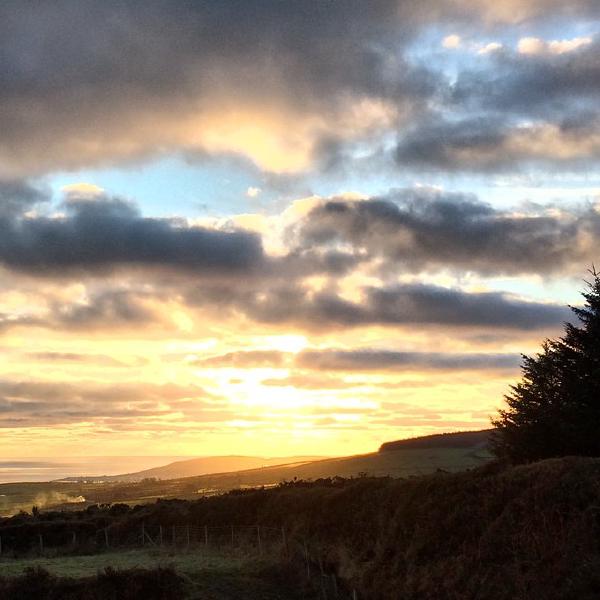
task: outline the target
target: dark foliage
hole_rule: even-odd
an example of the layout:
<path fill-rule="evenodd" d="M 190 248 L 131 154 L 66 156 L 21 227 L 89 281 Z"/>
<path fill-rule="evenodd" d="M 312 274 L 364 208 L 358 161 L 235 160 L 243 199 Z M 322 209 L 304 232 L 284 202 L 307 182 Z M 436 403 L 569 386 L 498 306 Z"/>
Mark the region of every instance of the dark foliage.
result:
<path fill-rule="evenodd" d="M 0 597 L 4 600 L 137 600 L 180 600 L 185 597 L 184 581 L 170 568 L 118 570 L 108 568 L 93 578 L 76 579 L 56 577 L 41 568 L 28 568 L 21 577 L 6 578 L 0 577 Z"/>
<path fill-rule="evenodd" d="M 122 540 L 137 540 L 142 522 L 148 529 L 183 524 L 219 527 L 261 525 L 285 529 L 291 553 L 302 565 L 307 548 L 317 571 L 319 563 L 336 572 L 345 590 L 357 589 L 360 598 L 372 600 L 472 600 L 508 600 L 532 598 L 539 600 L 592 600 L 600 597 L 600 459 L 566 458 L 505 469 L 498 462 L 470 472 L 441 474 L 402 480 L 390 478 L 329 479 L 313 482 L 291 482 L 274 489 L 245 491 L 191 501 L 170 500 L 137 507 L 111 515 L 108 507 L 64 514 L 63 527 L 104 524 Z M 28 525 L 36 530 L 45 526 L 43 511 L 38 520 L 28 517 L 21 524 L 23 536 Z M 0 521 L 0 533 L 3 537 L 11 519 Z"/>
<path fill-rule="evenodd" d="M 492 438 L 492 448 L 496 455 L 514 462 L 527 462 L 544 458 L 572 455 L 591 456 L 600 456 L 600 276 L 595 270 L 590 271 L 593 278 L 583 296 L 586 302 L 582 308 L 571 307 L 580 324 L 566 323 L 564 336 L 557 340 L 545 340 L 542 352 L 533 357 L 523 356 L 522 381 L 512 388 L 512 393 L 505 398 L 509 408 L 500 411 L 499 417 L 493 421 L 496 430 Z"/>

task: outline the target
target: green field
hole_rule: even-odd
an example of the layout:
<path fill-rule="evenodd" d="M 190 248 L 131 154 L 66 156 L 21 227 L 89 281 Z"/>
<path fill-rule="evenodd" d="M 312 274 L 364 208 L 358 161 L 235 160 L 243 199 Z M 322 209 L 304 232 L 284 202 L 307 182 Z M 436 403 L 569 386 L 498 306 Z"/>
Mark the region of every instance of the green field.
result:
<path fill-rule="evenodd" d="M 0 573 L 5 577 L 21 576 L 25 569 L 31 567 L 41 567 L 53 575 L 78 579 L 92 576 L 108 567 L 122 570 L 137 568 L 173 567 L 186 581 L 190 599 L 230 600 L 234 598 L 244 598 L 260 600 L 280 600 L 311 597 L 305 588 L 294 582 L 275 559 L 259 559 L 255 556 L 228 555 L 221 552 L 209 551 L 172 552 L 157 550 L 132 550 L 80 556 L 66 556 L 51 558 L 8 559 L 0 560 Z"/>
<path fill-rule="evenodd" d="M 200 572 L 208 572 L 239 571 L 246 570 L 256 565 L 256 559 L 249 556 L 236 556 L 204 551 L 178 552 L 156 549 L 133 549 L 135 550 L 119 551 L 87 555 L 48 557 L 41 557 L 22 559 L 6 559 L 0 560 L 0 572 L 5 576 L 14 576 L 22 574 L 23 570 L 29 567 L 41 567 L 58 576 L 73 577 L 77 578 L 95 575 L 97 571 L 109 566 L 127 569 L 139 567 L 144 568 L 152 568 L 160 566 L 172 566 L 179 572 L 190 575 Z"/>

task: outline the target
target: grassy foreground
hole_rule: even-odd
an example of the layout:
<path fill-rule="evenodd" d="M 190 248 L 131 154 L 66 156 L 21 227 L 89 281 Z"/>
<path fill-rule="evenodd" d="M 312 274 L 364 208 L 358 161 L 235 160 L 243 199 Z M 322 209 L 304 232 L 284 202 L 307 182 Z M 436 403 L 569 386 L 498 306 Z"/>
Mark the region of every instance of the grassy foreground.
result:
<path fill-rule="evenodd" d="M 0 561 L 0 573 L 6 577 L 21 575 L 28 568 L 42 568 L 57 576 L 78 578 L 92 576 L 108 567 L 117 567 L 121 569 L 172 567 L 178 572 L 191 575 L 201 572 L 251 571 L 256 568 L 256 557 L 225 555 L 221 552 L 176 552 L 158 549 L 132 549 L 130 550 L 116 551 L 85 555 L 75 555 L 13 559 L 7 558 Z"/>
<path fill-rule="evenodd" d="M 73 598 L 95 598 L 97 594 L 104 600 L 102 590 L 93 595 L 84 588 L 96 588 L 99 577 L 111 581 L 115 599 L 136 597 L 131 581 L 137 579 L 148 580 L 159 579 L 170 591 L 155 589 L 147 592 L 145 598 L 154 593 L 159 598 L 194 600 L 231 600 L 241 598 L 252 600 L 299 600 L 315 597 L 310 585 L 299 577 L 296 570 L 273 559 L 258 560 L 253 556 L 241 556 L 225 555 L 221 552 L 172 552 L 160 550 L 127 550 L 80 556 L 43 557 L 24 559 L 7 559 L 0 561 L 0 579 L 7 581 L 19 581 L 21 586 L 15 594 L 21 600 L 20 595 L 26 589 L 38 589 L 36 600 L 62 598 L 67 588 Z M 47 580 L 47 574 L 56 582 L 39 585 Z M 135 586 L 139 591 L 140 583 L 135 581 Z M 164 583 L 165 573 L 170 580 Z"/>

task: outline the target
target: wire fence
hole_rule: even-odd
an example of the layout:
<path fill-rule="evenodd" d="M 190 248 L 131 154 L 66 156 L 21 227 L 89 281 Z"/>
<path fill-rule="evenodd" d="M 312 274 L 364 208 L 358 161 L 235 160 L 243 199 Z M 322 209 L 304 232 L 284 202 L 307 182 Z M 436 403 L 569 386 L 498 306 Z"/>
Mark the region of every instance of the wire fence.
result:
<path fill-rule="evenodd" d="M 246 556 L 292 562 L 301 567 L 305 578 L 315 585 L 323 599 L 359 599 L 356 590 L 350 589 L 340 580 L 334 567 L 326 559 L 326 554 L 317 543 L 299 535 L 291 535 L 285 528 L 261 525 L 241 526 L 237 525 L 221 526 L 190 524 L 166 525 L 142 523 L 135 527 L 119 527 L 118 523 L 99 529 L 65 527 L 64 523 L 42 531 L 3 531 L 0 535 L 0 559 L 41 556 L 46 557 L 101 553 L 131 549 L 167 550 L 171 552 L 191 552 L 225 556 L 240 553 Z"/>

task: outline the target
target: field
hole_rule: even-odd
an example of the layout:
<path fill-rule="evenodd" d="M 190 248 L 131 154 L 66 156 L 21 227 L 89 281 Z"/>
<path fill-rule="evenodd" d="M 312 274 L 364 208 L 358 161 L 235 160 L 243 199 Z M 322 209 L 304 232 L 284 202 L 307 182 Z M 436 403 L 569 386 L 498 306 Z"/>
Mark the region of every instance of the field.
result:
<path fill-rule="evenodd" d="M 260 486 L 273 486 L 285 480 L 302 479 L 315 479 L 334 476 L 355 477 L 363 475 L 376 476 L 408 477 L 442 471 L 454 472 L 476 467 L 488 461 L 490 454 L 479 446 L 459 448 L 407 448 L 347 457 L 322 460 L 285 466 L 277 466 L 233 472 L 165 480 L 150 479 L 139 482 L 108 482 L 104 481 L 78 482 L 20 483 L 0 484 L 0 515 L 14 514 L 20 510 L 31 511 L 33 505 L 43 508 L 58 507 L 69 509 L 81 508 L 93 504 L 124 502 L 131 504 L 152 502 L 159 498 L 184 498 L 191 499 L 235 489 Z"/>
<path fill-rule="evenodd" d="M 261 600 L 280 600 L 310 597 L 310 590 L 301 583 L 294 583 L 295 574 L 285 570 L 281 563 L 269 558 L 258 559 L 255 555 L 226 554 L 222 552 L 208 551 L 172 552 L 165 550 L 154 549 L 150 550 L 132 550 L 79 556 L 43 557 L 24 559 L 6 559 L 0 561 L 0 572 L 3 577 L 14 577 L 22 575 L 25 569 L 42 567 L 52 575 L 76 579 L 90 578 L 110 567 L 121 570 L 138 569 L 155 569 L 161 567 L 171 567 L 185 580 L 187 592 L 186 598 L 193 599 L 229 600 L 234 597 Z"/>

